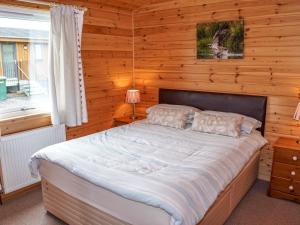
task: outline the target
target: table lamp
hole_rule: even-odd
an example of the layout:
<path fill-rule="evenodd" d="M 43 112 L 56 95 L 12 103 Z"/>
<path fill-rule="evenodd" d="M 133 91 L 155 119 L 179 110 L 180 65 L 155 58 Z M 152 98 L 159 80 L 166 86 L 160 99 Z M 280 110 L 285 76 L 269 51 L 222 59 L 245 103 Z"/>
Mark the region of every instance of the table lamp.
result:
<path fill-rule="evenodd" d="M 299 121 L 300 119 L 300 103 L 298 103 L 295 113 L 293 118 L 295 118 L 293 119 Z M 300 144 L 300 140 L 297 140 L 297 144 Z"/>
<path fill-rule="evenodd" d="M 132 120 L 135 120 L 136 118 L 136 111 L 135 104 L 140 102 L 140 91 L 138 90 L 134 90 L 130 89 L 132 90 L 127 90 L 126 98 L 126 102 L 130 104 L 132 104 L 133 109 Z"/>

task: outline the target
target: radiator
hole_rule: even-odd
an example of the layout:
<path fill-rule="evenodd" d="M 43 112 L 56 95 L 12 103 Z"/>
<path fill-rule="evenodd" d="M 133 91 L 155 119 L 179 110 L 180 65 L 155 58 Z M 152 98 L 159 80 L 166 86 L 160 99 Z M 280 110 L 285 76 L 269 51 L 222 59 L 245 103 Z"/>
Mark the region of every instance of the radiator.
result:
<path fill-rule="evenodd" d="M 55 144 L 66 140 L 65 133 L 65 125 L 60 125 L 58 126 L 51 126 L 47 127 L 19 133 L 11 135 L 0 137 L 0 172 L 2 184 L 0 188 L 1 188 L 3 193 L 6 194 L 17 190 L 35 183 L 39 181 L 39 179 L 35 179 L 31 177 L 28 165 L 30 158 L 34 153 L 43 148 L 47 146 Z"/>

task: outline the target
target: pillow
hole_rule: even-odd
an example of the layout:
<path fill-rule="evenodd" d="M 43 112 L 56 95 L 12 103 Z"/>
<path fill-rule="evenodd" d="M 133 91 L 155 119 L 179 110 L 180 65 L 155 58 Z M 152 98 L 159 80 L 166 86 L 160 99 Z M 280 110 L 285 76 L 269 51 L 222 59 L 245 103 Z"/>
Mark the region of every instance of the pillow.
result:
<path fill-rule="evenodd" d="M 203 111 L 204 113 L 212 115 L 228 116 L 235 117 L 241 117 L 243 118 L 241 126 L 241 131 L 246 132 L 244 133 L 250 134 L 255 130 L 259 128 L 261 128 L 262 124 L 261 122 L 255 119 L 254 118 L 239 114 L 235 113 L 222 112 L 214 111 Z"/>
<path fill-rule="evenodd" d="M 187 114 L 188 118 L 187 123 L 190 123 L 190 125 L 193 121 L 195 111 L 196 112 L 201 112 L 201 110 L 197 108 L 189 106 L 181 105 L 162 104 L 161 104 L 158 104 L 148 108 L 146 111 L 148 114 L 152 111 L 158 109 L 171 109 L 178 110 L 182 111 Z"/>
<path fill-rule="evenodd" d="M 194 118 L 194 120 L 192 126 L 192 130 L 202 132 L 221 135 L 235 137 L 239 137 L 240 135 L 241 129 L 242 117 L 235 117 L 220 115 L 212 115 L 205 113 L 201 112 L 201 113 L 196 112 Z"/>
<path fill-rule="evenodd" d="M 171 127 L 179 129 L 184 129 L 185 126 L 187 122 L 188 116 L 187 118 L 187 113 L 185 113 L 182 111 L 174 109 L 156 108 L 155 110 L 151 110 L 147 117 L 147 121 L 148 123 L 158 125 Z"/>

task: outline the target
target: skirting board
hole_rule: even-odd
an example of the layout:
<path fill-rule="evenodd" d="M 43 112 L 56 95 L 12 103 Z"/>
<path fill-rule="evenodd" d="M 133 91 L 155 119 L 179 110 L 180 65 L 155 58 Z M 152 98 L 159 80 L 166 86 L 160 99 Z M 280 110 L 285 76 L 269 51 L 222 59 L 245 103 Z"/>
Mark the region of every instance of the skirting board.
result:
<path fill-rule="evenodd" d="M 127 225 L 129 224 L 116 218 L 80 200 L 75 198 L 62 190 L 53 185 L 45 179 L 42 179 L 43 200 L 46 210 L 65 222 L 71 225 Z M 257 152 L 249 161 L 247 164 L 239 174 L 219 196 L 217 200 L 208 211 L 203 219 L 197 225 L 222 225 L 227 219 L 240 201 L 249 190 L 256 179 L 258 174 L 259 152 Z"/>
<path fill-rule="evenodd" d="M 18 190 L 7 194 L 0 194 L 0 202 L 1 204 L 4 203 L 9 200 L 20 197 L 20 196 L 37 189 L 40 189 L 41 187 L 41 182 L 36 183 L 31 185 Z"/>

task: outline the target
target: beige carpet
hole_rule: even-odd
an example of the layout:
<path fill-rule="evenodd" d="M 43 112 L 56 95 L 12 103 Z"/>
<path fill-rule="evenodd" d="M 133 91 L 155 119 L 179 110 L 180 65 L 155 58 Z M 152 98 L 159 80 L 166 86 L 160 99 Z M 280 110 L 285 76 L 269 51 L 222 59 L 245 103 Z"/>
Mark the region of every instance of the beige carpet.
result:
<path fill-rule="evenodd" d="M 266 195 L 268 183 L 260 181 L 257 182 L 233 213 L 226 223 L 226 225 L 300 225 L 300 205 L 292 202 L 271 198 Z M 9 202 L 2 206 L 0 206 L 0 225 L 65 225 L 63 223 L 51 215 L 45 212 L 43 208 L 41 193 L 40 191 L 36 191 L 20 198 Z"/>

